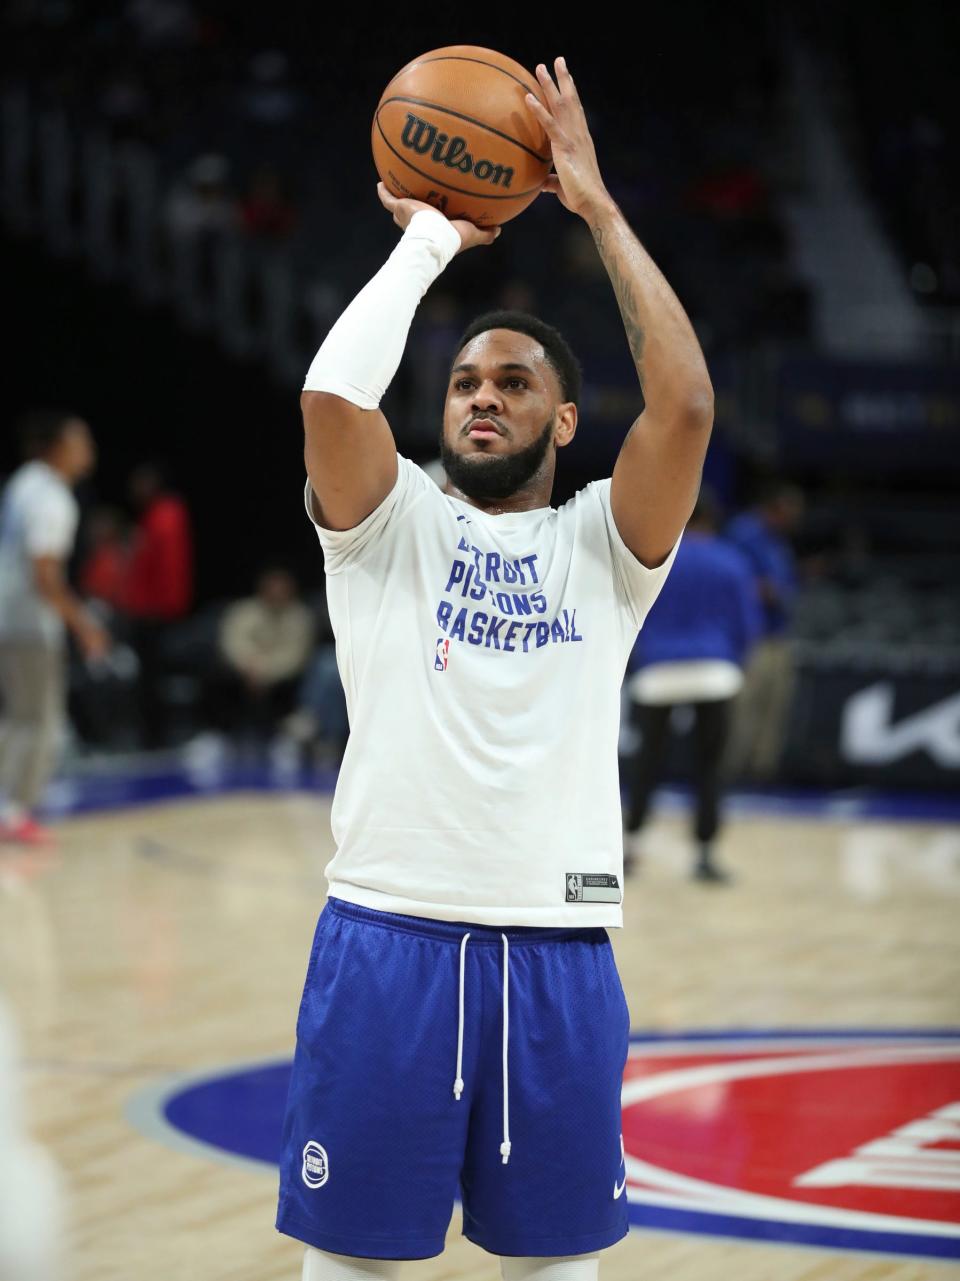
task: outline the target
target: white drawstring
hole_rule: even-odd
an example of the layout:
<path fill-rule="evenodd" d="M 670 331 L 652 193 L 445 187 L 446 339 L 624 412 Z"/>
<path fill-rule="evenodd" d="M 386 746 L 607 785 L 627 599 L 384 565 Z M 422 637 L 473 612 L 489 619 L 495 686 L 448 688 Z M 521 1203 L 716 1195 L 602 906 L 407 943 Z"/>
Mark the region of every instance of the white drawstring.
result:
<path fill-rule="evenodd" d="M 500 1149 L 504 1165 L 508 1162 L 512 1145 L 509 1137 L 508 1116 L 508 978 L 509 964 L 508 941 L 506 934 L 501 934 L 504 946 L 503 1015 L 503 1041 L 502 1054 L 503 1076 L 503 1110 L 504 1136 Z M 468 931 L 462 936 L 460 952 L 459 1013 L 456 1078 L 453 1087 L 455 1097 L 458 1102 L 465 1084 L 462 1078 L 462 1063 L 464 1011 L 465 959 L 466 942 L 471 935 Z"/>
<path fill-rule="evenodd" d="M 460 958 L 459 1009 L 458 1043 L 456 1077 L 453 1088 L 455 1097 L 458 1102 L 464 1086 L 462 1075 L 463 1027 L 464 1019 L 464 975 L 466 942 L 470 936 L 469 931 L 463 935 L 461 943 Z"/>
<path fill-rule="evenodd" d="M 508 1124 L 508 942 L 506 934 L 502 934 L 504 946 L 503 1019 L 503 1048 L 502 1052 L 503 1074 L 503 1099 L 504 1137 L 499 1149 L 503 1158 L 503 1165 L 508 1162 L 511 1149 Z"/>

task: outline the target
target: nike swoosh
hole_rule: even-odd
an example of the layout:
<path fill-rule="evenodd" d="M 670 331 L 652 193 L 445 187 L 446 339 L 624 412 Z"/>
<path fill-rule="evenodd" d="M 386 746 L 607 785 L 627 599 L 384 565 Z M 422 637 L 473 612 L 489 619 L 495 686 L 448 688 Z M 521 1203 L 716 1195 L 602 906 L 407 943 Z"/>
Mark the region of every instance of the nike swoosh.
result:
<path fill-rule="evenodd" d="M 626 1177 L 621 1185 L 617 1185 L 616 1181 L 613 1195 L 614 1199 L 618 1199 L 623 1194 L 627 1181 Z"/>

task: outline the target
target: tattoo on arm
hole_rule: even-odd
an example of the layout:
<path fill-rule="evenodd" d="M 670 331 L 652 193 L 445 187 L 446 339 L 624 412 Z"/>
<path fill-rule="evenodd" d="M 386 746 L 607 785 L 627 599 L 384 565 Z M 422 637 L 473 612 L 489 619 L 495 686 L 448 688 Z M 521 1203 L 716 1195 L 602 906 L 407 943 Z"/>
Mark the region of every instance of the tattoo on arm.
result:
<path fill-rule="evenodd" d="M 633 357 L 642 388 L 644 379 L 643 358 L 645 335 L 639 317 L 639 310 L 632 292 L 628 275 L 619 261 L 614 246 L 604 246 L 604 228 L 595 226 L 592 230 L 598 251 L 611 279 L 624 325 L 631 353 Z"/>

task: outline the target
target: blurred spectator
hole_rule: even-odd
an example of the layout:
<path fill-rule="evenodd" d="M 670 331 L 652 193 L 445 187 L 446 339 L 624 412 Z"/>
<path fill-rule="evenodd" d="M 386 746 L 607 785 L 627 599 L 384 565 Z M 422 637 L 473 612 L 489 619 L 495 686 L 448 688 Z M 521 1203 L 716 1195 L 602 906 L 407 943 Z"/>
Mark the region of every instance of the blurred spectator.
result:
<path fill-rule="evenodd" d="M 150 112 L 151 100 L 148 88 L 136 69 L 132 67 L 119 69 L 106 80 L 97 100 L 100 111 L 113 128 L 117 135 L 139 133 L 143 122 Z"/>
<path fill-rule="evenodd" d="M 184 500 L 169 490 L 163 466 L 154 461 L 138 465 L 129 478 L 129 495 L 138 515 L 121 599 L 130 621 L 130 640 L 141 664 L 138 687 L 140 745 L 149 748 L 163 746 L 166 740 L 166 714 L 161 685 L 163 674 L 163 645 L 171 624 L 188 613 L 193 599 L 193 554 L 191 520 Z"/>
<path fill-rule="evenodd" d="M 252 56 L 249 65 L 249 79 L 240 92 L 241 111 L 250 121 L 260 125 L 274 126 L 289 123 L 299 110 L 299 94 L 288 82 L 288 59 L 282 51 L 275 49 L 265 49 Z"/>
<path fill-rule="evenodd" d="M 795 558 L 788 535 L 798 527 L 804 508 L 803 494 L 797 487 L 778 480 L 767 483 L 756 506 L 734 517 L 727 525 L 723 536 L 743 554 L 752 568 L 763 611 L 763 632 L 746 669 L 744 684 L 735 708 L 725 768 L 732 777 L 761 782 L 773 780 L 778 767 L 795 683 L 793 656 L 788 631 L 798 587 Z"/>
<path fill-rule="evenodd" d="M 453 295 L 442 290 L 428 292 L 421 305 L 412 337 L 410 356 L 405 373 L 408 380 L 411 409 L 406 435 L 414 452 L 437 445 L 438 431 L 438 414 L 442 407 L 450 377 L 451 356 L 463 327 L 458 303 Z"/>
<path fill-rule="evenodd" d="M 122 607 L 128 553 L 127 532 L 122 515 L 116 508 L 98 507 L 90 515 L 87 529 L 86 548 L 78 573 L 78 584 L 83 596 L 97 599 L 114 609 Z"/>
<path fill-rule="evenodd" d="M 241 199 L 239 207 L 240 221 L 243 228 L 249 235 L 276 240 L 285 239 L 292 231 L 296 221 L 295 207 L 285 194 L 279 175 L 269 166 L 261 166 L 254 173 L 245 196 Z"/>
<path fill-rule="evenodd" d="M 344 693 L 336 658 L 335 646 L 331 643 L 320 646 L 310 660 L 298 692 L 296 709 L 283 723 L 284 732 L 303 747 L 309 747 L 323 756 L 326 763 L 337 765 L 341 761 L 349 734 L 349 724 Z"/>
<path fill-rule="evenodd" d="M 196 158 L 167 198 L 164 211 L 164 223 L 172 239 L 192 240 L 229 230 L 237 225 L 237 212 L 235 204 L 226 187 L 230 167 L 225 157 L 215 154 L 207 154 Z"/>
<path fill-rule="evenodd" d="M 731 707 L 742 682 L 742 666 L 761 629 L 760 609 L 751 569 L 741 555 L 717 536 L 717 509 L 711 495 L 703 490 L 685 530 L 672 571 L 645 621 L 630 658 L 628 689 L 642 740 L 630 774 L 624 857 L 625 874 L 632 869 L 638 856 L 638 835 L 646 819 L 650 797 L 660 774 L 671 716 L 676 705 L 692 705 L 694 713 L 694 778 L 696 794 L 693 834 L 697 849 L 694 877 L 719 883 L 729 877 L 714 864 L 713 846 L 720 824 L 721 762 L 730 722 Z"/>
<path fill-rule="evenodd" d="M 291 713 L 314 640 L 314 619 L 310 610 L 299 597 L 296 581 L 286 569 L 272 566 L 259 574 L 255 596 L 231 604 L 224 614 L 220 629 L 220 672 L 215 678 L 213 718 L 220 729 L 244 740 L 252 739 L 256 745 L 264 746 L 272 736 L 281 717 Z"/>
<path fill-rule="evenodd" d="M 95 466 L 96 450 L 86 421 L 63 411 L 43 411 L 31 414 L 20 424 L 26 462 L 10 476 L 0 503 L 0 821 L 0 840 L 34 845 L 53 841 L 52 834 L 31 815 L 52 773 L 65 715 L 66 658 L 65 631 L 72 631 L 87 659 L 104 655 L 110 639 L 69 588 L 64 575 L 73 548 L 79 512 L 72 489 Z"/>
<path fill-rule="evenodd" d="M 187 45 L 195 39 L 197 26 L 191 6 L 183 0 L 129 0 L 125 9 L 125 17 L 134 29 L 140 43 L 147 48 Z"/>

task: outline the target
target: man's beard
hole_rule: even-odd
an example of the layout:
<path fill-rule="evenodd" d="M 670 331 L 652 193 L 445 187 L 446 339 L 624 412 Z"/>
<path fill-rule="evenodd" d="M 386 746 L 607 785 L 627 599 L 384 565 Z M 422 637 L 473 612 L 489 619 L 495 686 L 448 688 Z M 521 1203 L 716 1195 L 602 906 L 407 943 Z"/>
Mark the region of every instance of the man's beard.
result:
<path fill-rule="evenodd" d="M 556 417 L 555 410 L 538 437 L 524 449 L 510 453 L 465 456 L 449 448 L 442 432 L 440 440 L 441 460 L 447 477 L 461 492 L 478 501 L 508 498 L 526 485 L 541 467 L 551 442 Z"/>

